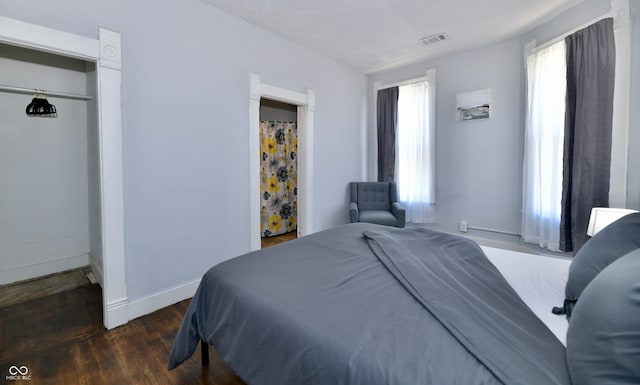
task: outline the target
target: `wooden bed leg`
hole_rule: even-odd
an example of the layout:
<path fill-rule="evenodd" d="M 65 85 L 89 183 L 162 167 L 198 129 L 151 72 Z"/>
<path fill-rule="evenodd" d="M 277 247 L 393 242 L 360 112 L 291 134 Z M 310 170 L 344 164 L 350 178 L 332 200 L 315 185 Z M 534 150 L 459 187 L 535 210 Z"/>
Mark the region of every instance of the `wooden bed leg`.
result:
<path fill-rule="evenodd" d="M 209 350 L 208 343 L 205 343 L 207 342 L 201 340 L 201 356 L 202 366 L 206 368 L 209 364 Z"/>

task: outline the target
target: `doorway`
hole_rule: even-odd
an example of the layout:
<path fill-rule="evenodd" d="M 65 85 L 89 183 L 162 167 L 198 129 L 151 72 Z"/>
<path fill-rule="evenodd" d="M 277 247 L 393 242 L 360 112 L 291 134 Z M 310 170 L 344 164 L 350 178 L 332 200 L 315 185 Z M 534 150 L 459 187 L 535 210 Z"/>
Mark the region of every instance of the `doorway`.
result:
<path fill-rule="evenodd" d="M 260 224 L 261 212 L 260 189 L 260 171 L 261 165 L 256 154 L 260 153 L 259 133 L 260 127 L 260 102 L 262 98 L 296 106 L 298 137 L 298 156 L 297 160 L 298 176 L 297 183 L 298 187 L 297 206 L 297 236 L 299 237 L 313 232 L 313 159 L 313 142 L 315 98 L 315 91 L 307 89 L 306 94 L 262 83 L 259 74 L 249 74 L 249 81 L 250 90 L 249 97 L 249 174 L 250 180 L 249 197 L 250 231 L 250 251 L 261 249 Z"/>
<path fill-rule="evenodd" d="M 297 165 L 298 149 L 297 106 L 269 99 L 264 98 L 260 99 L 260 130 L 259 134 L 260 142 L 260 200 L 261 204 L 260 223 L 261 249 L 297 238 L 297 204 L 298 190 L 297 181 L 298 169 Z"/>
<path fill-rule="evenodd" d="M 106 328 L 111 329 L 129 321 L 125 263 L 122 141 L 121 108 L 121 38 L 118 32 L 98 27 L 98 39 L 89 38 L 22 21 L 0 16 L 0 43 L 16 46 L 95 63 L 95 79 L 86 83 L 95 87 L 95 134 L 98 138 L 96 150 L 100 173 L 96 175 L 100 198 L 98 209 L 100 226 L 100 246 L 94 256 L 96 264 L 92 266 L 102 287 L 103 322 Z"/>

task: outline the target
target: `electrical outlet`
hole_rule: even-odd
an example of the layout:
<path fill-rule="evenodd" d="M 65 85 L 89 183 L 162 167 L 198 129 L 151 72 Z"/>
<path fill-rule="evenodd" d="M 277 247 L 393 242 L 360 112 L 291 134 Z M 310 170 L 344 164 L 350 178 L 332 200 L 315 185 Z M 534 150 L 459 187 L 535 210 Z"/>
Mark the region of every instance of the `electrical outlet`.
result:
<path fill-rule="evenodd" d="M 467 221 L 464 221 L 464 220 L 460 222 L 460 225 L 459 230 L 462 232 L 467 232 L 468 230 L 468 225 Z"/>

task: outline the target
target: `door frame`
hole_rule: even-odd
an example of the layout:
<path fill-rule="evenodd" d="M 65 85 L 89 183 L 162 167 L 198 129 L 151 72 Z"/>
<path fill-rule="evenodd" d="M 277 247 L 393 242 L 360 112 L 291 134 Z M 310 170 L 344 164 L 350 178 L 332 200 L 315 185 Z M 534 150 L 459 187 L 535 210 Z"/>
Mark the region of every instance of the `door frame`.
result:
<path fill-rule="evenodd" d="M 260 100 L 264 98 L 286 103 L 297 106 L 298 150 L 298 195 L 297 199 L 298 205 L 297 237 L 313 233 L 313 138 L 314 126 L 315 92 L 308 89 L 303 93 L 262 83 L 259 74 L 251 73 L 249 77 L 250 90 L 249 95 L 249 201 L 250 227 L 250 251 L 261 249 L 260 228 L 260 149 L 259 136 L 260 114 Z"/>
<path fill-rule="evenodd" d="M 128 322 L 128 302 L 125 269 L 123 178 L 121 108 L 121 33 L 103 28 L 99 28 L 99 38 L 95 39 L 69 33 L 42 26 L 0 16 L 0 42 L 7 44 L 79 59 L 96 63 L 97 91 L 97 117 L 100 176 L 100 206 L 101 266 L 92 266 L 102 286 L 103 302 L 103 322 L 108 330 Z"/>

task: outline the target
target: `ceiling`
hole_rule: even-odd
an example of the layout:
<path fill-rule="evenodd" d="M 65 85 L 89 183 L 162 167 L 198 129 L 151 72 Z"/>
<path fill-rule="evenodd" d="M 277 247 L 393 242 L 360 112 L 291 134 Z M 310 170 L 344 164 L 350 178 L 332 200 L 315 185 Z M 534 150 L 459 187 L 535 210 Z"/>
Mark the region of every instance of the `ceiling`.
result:
<path fill-rule="evenodd" d="M 202 0 L 219 8 L 275 33 L 289 40 L 311 48 L 363 73 L 371 73 L 514 37 L 534 27 L 583 0 L 341 0 Z M 435 34 L 446 34 L 448 39 L 426 46 L 420 43 L 420 39 Z"/>

